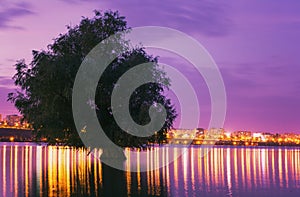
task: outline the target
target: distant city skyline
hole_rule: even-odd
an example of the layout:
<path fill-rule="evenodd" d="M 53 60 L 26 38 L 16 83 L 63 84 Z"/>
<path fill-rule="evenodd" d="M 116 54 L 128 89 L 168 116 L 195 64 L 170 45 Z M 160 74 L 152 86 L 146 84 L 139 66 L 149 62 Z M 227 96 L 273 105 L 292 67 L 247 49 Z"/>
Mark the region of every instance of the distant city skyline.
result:
<path fill-rule="evenodd" d="M 300 131 L 299 119 L 300 115 L 300 80 L 298 76 L 300 69 L 300 60 L 299 56 L 300 46 L 300 2 L 295 0 L 282 3 L 269 0 L 263 2 L 259 1 L 239 2 L 241 1 L 219 2 L 205 1 L 201 2 L 194 0 L 187 2 L 169 0 L 161 2 L 149 1 L 141 2 L 137 0 L 122 2 L 117 1 L 101 2 L 95 1 L 65 0 L 43 1 L 39 2 L 31 0 L 25 2 L 4 0 L 0 2 L 0 109 L 2 116 L 18 113 L 12 104 L 7 102 L 7 94 L 15 89 L 12 79 L 14 72 L 13 66 L 17 60 L 24 58 L 28 64 L 31 59 L 31 51 L 44 49 L 61 33 L 66 32 L 66 25 L 77 25 L 82 16 L 92 17 L 94 9 L 103 10 L 109 9 L 119 10 L 120 14 L 125 16 L 130 27 L 151 25 L 164 26 L 177 29 L 197 39 L 210 53 L 219 67 L 224 80 L 227 94 L 227 114 L 224 127 L 229 130 L 274 131 L 282 133 L 289 131 Z M 191 65 L 181 58 L 163 52 L 149 51 L 161 57 L 160 61 L 174 66 L 189 78 L 197 92 L 201 111 L 201 119 L 199 125 L 191 125 L 191 128 L 208 126 L 210 115 L 210 99 L 208 90 L 202 78 L 197 75 Z M 181 110 L 175 100 L 177 111 Z"/>
<path fill-rule="evenodd" d="M 294 130 L 292 131 L 286 130 L 282 132 L 281 132 L 274 130 L 251 130 L 247 129 L 243 130 L 230 130 L 226 128 L 222 127 L 224 128 L 211 128 L 212 130 L 221 129 L 221 131 L 223 134 L 226 133 L 232 134 L 236 132 L 242 132 L 259 133 L 270 133 L 274 134 L 279 133 L 285 134 L 288 133 L 300 134 L 300 130 Z M 0 112 L 0 123 L 2 122 L 1 121 L 6 121 L 7 117 L 16 116 L 20 117 L 11 121 L 14 122 L 12 125 L 16 122 L 20 123 L 22 116 L 23 115 L 17 114 L 12 114 L 4 115 Z M 205 131 L 209 129 L 210 128 L 199 127 L 197 128 L 188 128 L 190 129 L 182 128 L 175 128 L 170 130 L 170 131 L 175 130 L 181 131 L 180 130 L 184 131 L 201 130 Z M 1 127 L 1 123 L 0 125 L 0 129 Z"/>

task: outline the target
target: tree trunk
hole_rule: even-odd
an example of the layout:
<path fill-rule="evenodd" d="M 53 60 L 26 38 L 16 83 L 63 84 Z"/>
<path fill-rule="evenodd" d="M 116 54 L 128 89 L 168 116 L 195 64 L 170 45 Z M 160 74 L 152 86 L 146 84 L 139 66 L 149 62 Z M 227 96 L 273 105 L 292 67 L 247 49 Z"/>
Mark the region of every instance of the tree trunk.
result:
<path fill-rule="evenodd" d="M 103 149 L 102 155 L 101 153 L 100 159 L 105 162 L 107 160 L 111 161 L 112 160 L 118 161 L 118 162 L 122 161 L 121 162 L 126 160 L 126 157 L 124 153 L 124 149 L 120 148 L 103 148 L 102 151 Z"/>
<path fill-rule="evenodd" d="M 126 188 L 127 183 L 126 182 L 125 175 L 124 171 L 116 169 L 102 162 L 102 166 L 103 188 L 103 196 L 128 196 Z"/>

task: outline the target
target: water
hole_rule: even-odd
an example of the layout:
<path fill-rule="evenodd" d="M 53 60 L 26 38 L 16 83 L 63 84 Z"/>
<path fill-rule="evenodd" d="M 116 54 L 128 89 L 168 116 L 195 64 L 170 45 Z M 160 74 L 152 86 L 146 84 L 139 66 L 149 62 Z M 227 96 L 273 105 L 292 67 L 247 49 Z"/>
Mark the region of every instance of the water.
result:
<path fill-rule="evenodd" d="M 0 143 L 0 196 L 129 196 L 247 196 L 300 196 L 300 149 L 291 147 L 238 147 L 216 146 L 204 157 L 200 157 L 202 148 L 195 146 L 190 147 L 179 159 L 164 167 L 153 171 L 143 172 L 138 171 L 143 164 L 150 168 L 158 164 L 158 160 L 165 161 L 180 153 L 180 148 L 155 148 L 153 152 L 147 152 L 147 158 L 137 157 L 136 160 L 128 155 L 128 159 L 124 163 L 126 169 L 135 168 L 137 172 L 125 172 L 113 169 L 100 162 L 97 158 L 83 150 L 77 150 L 70 148 L 40 146 L 28 143 Z"/>

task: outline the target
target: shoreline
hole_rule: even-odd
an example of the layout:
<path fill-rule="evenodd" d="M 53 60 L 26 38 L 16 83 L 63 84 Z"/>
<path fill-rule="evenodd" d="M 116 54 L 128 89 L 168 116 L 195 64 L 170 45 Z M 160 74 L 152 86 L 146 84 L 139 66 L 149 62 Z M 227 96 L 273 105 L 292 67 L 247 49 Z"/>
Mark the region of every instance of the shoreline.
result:
<path fill-rule="evenodd" d="M 210 143 L 205 144 L 201 143 L 203 144 L 195 143 L 193 142 L 189 144 L 187 143 L 165 143 L 161 144 L 162 145 L 167 145 L 179 147 L 182 146 L 194 146 L 192 147 L 202 146 L 206 147 L 207 146 L 220 146 L 227 147 L 225 146 L 232 147 L 278 147 L 299 147 L 300 149 L 300 144 L 283 143 L 279 144 L 278 143 L 262 142 L 255 142 L 255 144 L 245 145 L 244 143 L 246 142 L 241 142 L 237 144 L 234 144 L 233 141 L 229 142 L 230 141 L 218 141 L 213 144 L 208 144 Z M 4 140 L 0 140 L 0 143 L 12 143 L 10 144 L 17 143 L 29 143 L 44 146 L 50 146 L 67 147 L 71 147 L 73 146 L 59 145 L 61 144 L 53 145 L 48 145 L 48 143 L 47 142 L 39 141 L 14 141 Z M 159 148 L 160 144 L 153 144 L 149 145 L 149 149 L 150 148 L 158 146 Z M 126 147 L 129 148 L 131 147 Z"/>

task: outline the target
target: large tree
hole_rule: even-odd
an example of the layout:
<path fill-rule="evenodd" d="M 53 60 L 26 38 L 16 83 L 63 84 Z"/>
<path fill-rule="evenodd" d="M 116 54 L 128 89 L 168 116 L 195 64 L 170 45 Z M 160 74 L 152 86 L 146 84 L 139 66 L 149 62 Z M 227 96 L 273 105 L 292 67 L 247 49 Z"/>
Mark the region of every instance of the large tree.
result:
<path fill-rule="evenodd" d="M 78 26 L 68 26 L 67 33 L 59 35 L 52 44 L 48 45 L 47 50 L 37 51 L 32 51 L 33 59 L 30 64 L 26 64 L 24 60 L 19 60 L 15 66 L 17 72 L 13 77 L 15 84 L 20 90 L 8 95 L 8 100 L 12 101 L 25 119 L 31 123 L 35 132 L 38 137 L 46 137 L 51 145 L 58 142 L 66 145 L 79 146 L 83 146 L 76 129 L 73 118 L 72 111 L 72 90 L 75 78 L 79 68 L 82 62 L 87 55 L 97 44 L 115 33 L 122 31 L 130 31 L 126 24 L 125 17 L 120 16 L 117 12 L 108 11 L 103 13 L 96 11 L 94 18 L 83 18 Z M 165 138 L 167 130 L 171 128 L 176 115 L 175 109 L 168 98 L 163 94 L 164 89 L 170 85 L 169 80 L 164 72 L 158 68 L 157 58 L 148 55 L 141 46 L 133 48 L 129 46 L 127 41 L 120 38 L 119 42 L 122 42 L 124 46 L 127 50 L 115 59 L 106 69 L 99 81 L 96 94 L 95 103 L 97 107 L 95 107 L 99 121 L 107 136 L 117 145 L 123 147 L 135 147 L 139 148 L 151 143 L 161 143 Z M 144 125 L 150 122 L 149 111 L 149 107 L 159 103 L 166 109 L 167 117 L 162 128 L 150 137 L 137 137 L 129 134 L 123 131 L 116 122 L 112 114 L 111 101 L 112 90 L 116 87 L 118 79 L 127 71 L 137 65 L 143 63 L 150 63 L 148 71 L 154 77 L 158 78 L 159 83 L 147 83 L 137 88 L 132 94 L 130 98 L 130 113 L 134 121 L 140 125 Z"/>

